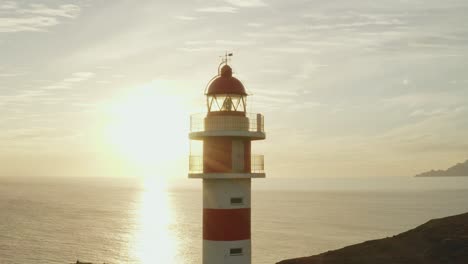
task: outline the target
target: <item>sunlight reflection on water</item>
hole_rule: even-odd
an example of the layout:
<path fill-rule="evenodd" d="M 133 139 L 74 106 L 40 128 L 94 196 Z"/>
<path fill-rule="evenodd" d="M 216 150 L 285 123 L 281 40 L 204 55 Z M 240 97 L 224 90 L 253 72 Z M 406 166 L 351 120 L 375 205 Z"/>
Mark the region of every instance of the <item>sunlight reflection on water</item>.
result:
<path fill-rule="evenodd" d="M 137 223 L 134 247 L 132 251 L 141 264 L 166 263 L 175 263 L 179 245 L 176 236 L 170 227 L 174 216 L 172 205 L 170 201 L 165 182 L 159 179 L 147 179 L 144 183 L 144 189 L 141 194 L 140 204 L 137 214 Z"/>

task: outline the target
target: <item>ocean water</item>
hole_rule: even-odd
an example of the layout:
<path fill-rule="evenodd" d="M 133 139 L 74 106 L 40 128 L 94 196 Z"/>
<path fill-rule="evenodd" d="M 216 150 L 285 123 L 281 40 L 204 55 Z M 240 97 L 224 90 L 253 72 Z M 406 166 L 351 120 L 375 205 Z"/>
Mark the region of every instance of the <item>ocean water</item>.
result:
<path fill-rule="evenodd" d="M 194 180 L 183 180 L 166 185 L 157 180 L 113 179 L 70 179 L 66 178 L 48 179 L 2 178 L 0 182 L 0 264 L 70 263 L 78 260 L 114 264 L 133 263 L 137 264 L 162 263 L 201 263 L 201 182 Z M 310 255 L 364 241 L 393 235 L 407 230 L 434 218 L 468 212 L 468 178 L 409 178 L 395 177 L 389 178 L 376 177 L 366 178 L 262 179 L 254 180 L 253 187 L 252 222 L 253 264 L 272 264 L 283 259 Z"/>

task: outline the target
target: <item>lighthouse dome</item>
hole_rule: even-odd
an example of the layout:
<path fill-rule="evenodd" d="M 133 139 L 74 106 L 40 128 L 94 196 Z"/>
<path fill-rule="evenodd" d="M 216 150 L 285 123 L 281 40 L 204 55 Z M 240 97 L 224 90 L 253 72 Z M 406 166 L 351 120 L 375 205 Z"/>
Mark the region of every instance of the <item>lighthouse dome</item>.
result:
<path fill-rule="evenodd" d="M 227 94 L 247 95 L 246 91 L 242 83 L 236 78 L 232 76 L 232 68 L 228 65 L 224 65 L 220 71 L 220 75 L 218 76 L 210 83 L 207 91 L 207 95 Z"/>

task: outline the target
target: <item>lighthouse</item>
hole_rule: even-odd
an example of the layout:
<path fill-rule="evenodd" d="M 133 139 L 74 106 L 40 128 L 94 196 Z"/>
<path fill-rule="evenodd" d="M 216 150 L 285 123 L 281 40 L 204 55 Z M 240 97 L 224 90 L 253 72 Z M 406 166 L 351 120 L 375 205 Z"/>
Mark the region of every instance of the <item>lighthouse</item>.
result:
<path fill-rule="evenodd" d="M 252 141 L 265 139 L 263 114 L 247 113 L 247 93 L 242 83 L 235 77 L 226 57 L 218 68 L 218 73 L 208 84 L 205 90 L 207 113 L 191 115 L 191 127 L 189 135 L 190 140 L 202 142 L 202 154 L 193 155 L 192 150 L 189 160 L 189 178 L 203 179 L 203 264 L 250 264 L 252 255 L 251 246 L 251 178 L 265 178 L 263 155 L 251 155 Z"/>

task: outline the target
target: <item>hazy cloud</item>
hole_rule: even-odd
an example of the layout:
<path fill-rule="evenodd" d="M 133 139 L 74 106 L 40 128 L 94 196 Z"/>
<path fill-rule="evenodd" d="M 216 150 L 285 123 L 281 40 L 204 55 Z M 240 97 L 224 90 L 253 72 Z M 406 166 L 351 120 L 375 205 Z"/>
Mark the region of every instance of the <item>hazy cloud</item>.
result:
<path fill-rule="evenodd" d="M 196 9 L 197 12 L 201 12 L 216 13 L 236 13 L 238 10 L 238 8 L 230 6 L 220 6 L 216 7 L 205 7 Z"/>
<path fill-rule="evenodd" d="M 242 7 L 260 7 L 268 5 L 263 1 L 261 0 L 224 0 L 228 3 L 235 6 Z"/>
<path fill-rule="evenodd" d="M 198 19 L 197 17 L 189 16 L 181 15 L 177 15 L 179 16 L 174 16 L 174 18 L 181 20 L 189 21 L 193 21 Z"/>
<path fill-rule="evenodd" d="M 49 27 L 57 25 L 61 23 L 61 19 L 72 19 L 77 17 L 81 11 L 79 6 L 71 4 L 65 4 L 54 8 L 41 4 L 31 4 L 26 7 L 22 7 L 15 2 L 9 1 L 0 5 L 0 33 L 28 31 L 42 31 Z"/>
<path fill-rule="evenodd" d="M 415 110 L 409 115 L 413 117 L 424 116 L 433 116 L 438 115 L 445 114 L 449 112 L 449 109 L 445 108 L 438 108 L 433 110 L 417 109 Z"/>
<path fill-rule="evenodd" d="M 21 90 L 23 91 L 19 91 L 16 93 L 8 95 L 0 95 L 0 103 L 2 104 L 17 103 L 21 103 L 30 102 L 37 99 L 38 98 L 46 95 L 47 94 L 45 91 L 41 90 Z"/>
<path fill-rule="evenodd" d="M 405 107 L 420 107 L 435 106 L 439 105 L 444 106 L 457 104 L 464 99 L 453 93 L 444 92 L 434 93 L 427 92 L 425 93 L 412 93 L 404 94 L 388 98 L 383 99 L 383 104 L 388 106 Z"/>
<path fill-rule="evenodd" d="M 231 40 L 215 40 L 215 44 L 217 45 L 226 46 L 243 46 L 252 45 L 256 43 L 253 41 L 249 41 L 243 40 L 245 41 Z"/>
<path fill-rule="evenodd" d="M 0 72 L 0 78 L 5 77 L 5 78 L 8 77 L 15 77 L 27 74 L 24 72 Z"/>
<path fill-rule="evenodd" d="M 66 82 L 79 82 L 87 80 L 94 76 L 94 73 L 90 72 L 75 72 L 77 73 L 73 73 L 71 78 L 67 78 L 62 81 Z"/>
<path fill-rule="evenodd" d="M 18 8 L 17 13 L 22 14 L 32 14 L 44 16 L 61 17 L 71 18 L 75 18 L 79 15 L 80 11 L 80 7 L 76 5 L 70 4 L 66 4 L 58 6 L 60 7 L 54 8 L 50 8 L 45 5 L 41 4 L 32 4 L 28 7 L 30 8 L 19 9 Z"/>
<path fill-rule="evenodd" d="M 267 48 L 265 49 L 272 52 L 285 53 L 297 54 L 314 53 L 319 53 L 319 51 L 310 49 L 305 47 L 293 47 L 289 46 L 291 47 L 277 47 Z"/>
<path fill-rule="evenodd" d="M 68 89 L 72 88 L 75 82 L 76 83 L 86 81 L 93 77 L 95 74 L 91 72 L 75 72 L 77 73 L 73 73 L 71 77 L 63 79 L 63 80 L 51 85 L 46 86 L 42 87 L 42 89 L 47 90 Z"/>
<path fill-rule="evenodd" d="M 265 25 L 261 23 L 251 22 L 246 24 L 248 25 L 247 26 L 255 28 L 260 28 L 264 26 Z"/>
<path fill-rule="evenodd" d="M 13 1 L 7 1 L 0 3 L 0 10 L 4 10 L 15 9 L 18 7 L 17 3 Z"/>

